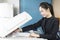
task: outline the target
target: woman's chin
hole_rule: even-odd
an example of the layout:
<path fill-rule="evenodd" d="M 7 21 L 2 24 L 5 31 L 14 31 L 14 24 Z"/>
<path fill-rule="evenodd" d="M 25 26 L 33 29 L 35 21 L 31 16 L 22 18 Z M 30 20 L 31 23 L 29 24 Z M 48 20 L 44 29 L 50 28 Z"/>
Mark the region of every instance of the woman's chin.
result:
<path fill-rule="evenodd" d="M 47 16 L 42 16 L 45 17 Z"/>

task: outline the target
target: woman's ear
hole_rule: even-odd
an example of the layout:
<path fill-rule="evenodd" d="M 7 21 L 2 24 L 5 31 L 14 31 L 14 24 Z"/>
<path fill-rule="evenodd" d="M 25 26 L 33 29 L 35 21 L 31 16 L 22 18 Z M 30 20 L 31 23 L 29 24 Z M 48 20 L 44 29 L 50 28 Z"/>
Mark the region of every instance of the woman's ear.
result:
<path fill-rule="evenodd" d="M 50 12 L 50 9 L 48 7 L 47 11 Z"/>

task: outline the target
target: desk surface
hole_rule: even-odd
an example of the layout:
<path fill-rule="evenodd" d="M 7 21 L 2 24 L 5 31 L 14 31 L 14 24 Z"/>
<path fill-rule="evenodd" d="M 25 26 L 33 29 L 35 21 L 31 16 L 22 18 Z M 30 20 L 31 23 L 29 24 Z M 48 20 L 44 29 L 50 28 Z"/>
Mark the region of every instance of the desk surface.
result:
<path fill-rule="evenodd" d="M 21 40 L 46 40 L 48 39 L 38 38 L 33 38 L 21 37 L 15 37 L 13 38 L 0 38 L 0 40 L 18 40 L 16 39 Z"/>

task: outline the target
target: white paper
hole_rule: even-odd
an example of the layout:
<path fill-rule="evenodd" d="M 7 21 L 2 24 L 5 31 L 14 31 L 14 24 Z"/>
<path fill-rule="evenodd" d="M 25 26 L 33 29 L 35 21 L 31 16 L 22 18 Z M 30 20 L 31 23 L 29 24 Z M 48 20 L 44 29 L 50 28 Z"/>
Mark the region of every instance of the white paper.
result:
<path fill-rule="evenodd" d="M 4 22 L 2 21 L 0 24 L 0 37 L 4 37 L 8 35 L 10 33 L 18 28 L 24 24 L 32 19 L 32 17 L 26 12 L 22 12 L 24 13 L 19 14 L 12 18 Z"/>
<path fill-rule="evenodd" d="M 12 35 L 6 36 L 9 37 L 29 37 L 30 35 L 30 33 L 26 32 L 15 32 L 17 33 L 13 33 Z"/>

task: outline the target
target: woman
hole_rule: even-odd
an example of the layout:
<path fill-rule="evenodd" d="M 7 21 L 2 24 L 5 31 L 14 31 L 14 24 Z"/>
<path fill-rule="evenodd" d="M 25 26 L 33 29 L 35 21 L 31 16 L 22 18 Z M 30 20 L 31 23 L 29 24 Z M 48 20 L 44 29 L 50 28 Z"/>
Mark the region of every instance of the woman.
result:
<path fill-rule="evenodd" d="M 44 17 L 36 23 L 23 28 L 22 29 L 23 33 L 25 31 L 32 30 L 41 26 L 44 32 L 44 34 L 38 34 L 40 35 L 33 33 L 30 35 L 31 37 L 44 38 L 50 40 L 56 40 L 57 30 L 58 32 L 59 26 L 59 22 L 57 18 L 55 18 L 52 5 L 46 2 L 42 2 L 39 7 L 39 11 L 40 11 L 42 16 Z"/>

